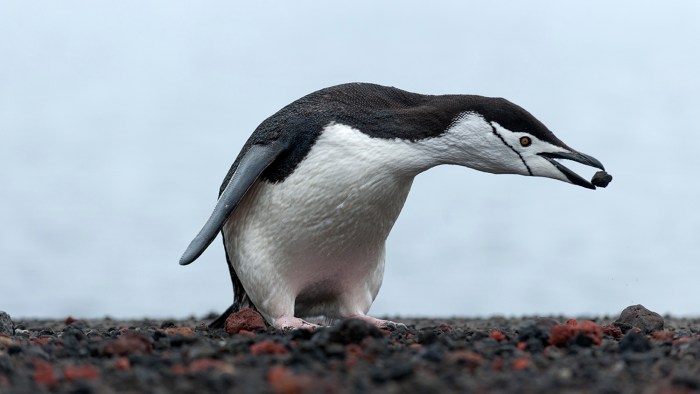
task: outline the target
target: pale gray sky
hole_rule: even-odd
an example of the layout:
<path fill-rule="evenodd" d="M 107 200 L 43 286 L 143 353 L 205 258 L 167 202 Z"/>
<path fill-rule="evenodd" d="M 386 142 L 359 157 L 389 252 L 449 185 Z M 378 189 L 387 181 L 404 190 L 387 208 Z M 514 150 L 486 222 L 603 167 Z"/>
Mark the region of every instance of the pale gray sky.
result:
<path fill-rule="evenodd" d="M 15 0 L 0 3 L 0 262 L 2 269 L 0 308 L 15 316 L 177 316 L 223 310 L 230 302 L 230 285 L 219 240 L 192 266 L 180 267 L 177 259 L 209 214 L 220 182 L 248 135 L 265 118 L 294 99 L 319 88 L 349 81 L 375 82 L 423 93 L 466 93 L 505 97 L 529 110 L 571 146 L 599 158 L 616 178 L 608 189 L 594 192 L 552 180 L 484 174 L 462 168 L 439 168 L 420 175 L 389 240 L 385 281 L 372 313 L 386 315 L 473 315 L 555 313 L 612 313 L 639 302 L 656 311 L 698 315 L 700 235 L 697 138 L 700 121 L 700 52 L 698 47 L 700 4 L 692 1 L 646 2 L 439 2 L 261 2 L 238 5 L 222 1 L 100 1 L 29 2 Z"/>

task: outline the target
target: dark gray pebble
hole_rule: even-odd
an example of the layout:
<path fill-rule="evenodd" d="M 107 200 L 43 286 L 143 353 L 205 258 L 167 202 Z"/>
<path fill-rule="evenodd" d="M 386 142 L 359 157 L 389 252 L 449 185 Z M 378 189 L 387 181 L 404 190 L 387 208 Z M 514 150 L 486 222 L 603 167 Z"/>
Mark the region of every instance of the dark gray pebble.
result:
<path fill-rule="evenodd" d="M 645 335 L 635 331 L 630 331 L 623 337 L 619 344 L 619 348 L 621 352 L 645 352 L 650 351 L 652 347 L 650 342 Z"/>
<path fill-rule="evenodd" d="M 622 328 L 622 327 L 629 326 L 638 328 L 648 335 L 654 331 L 661 330 L 664 328 L 664 320 L 662 316 L 655 312 L 649 310 L 640 304 L 631 306 L 624 309 L 615 324 Z"/>
<path fill-rule="evenodd" d="M 604 171 L 599 171 L 594 174 L 594 175 L 591 180 L 591 183 L 596 186 L 604 188 L 612 181 L 613 177 L 609 174 Z"/>

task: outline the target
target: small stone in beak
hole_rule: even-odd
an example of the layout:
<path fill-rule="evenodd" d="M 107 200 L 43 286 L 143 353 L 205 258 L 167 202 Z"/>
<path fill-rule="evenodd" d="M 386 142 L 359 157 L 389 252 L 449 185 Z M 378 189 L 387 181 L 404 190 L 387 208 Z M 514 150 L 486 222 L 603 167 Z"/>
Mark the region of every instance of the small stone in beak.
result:
<path fill-rule="evenodd" d="M 593 176 L 591 180 L 591 183 L 595 186 L 604 188 L 611 182 L 613 178 L 612 175 L 611 175 L 604 171 L 597 171 Z"/>

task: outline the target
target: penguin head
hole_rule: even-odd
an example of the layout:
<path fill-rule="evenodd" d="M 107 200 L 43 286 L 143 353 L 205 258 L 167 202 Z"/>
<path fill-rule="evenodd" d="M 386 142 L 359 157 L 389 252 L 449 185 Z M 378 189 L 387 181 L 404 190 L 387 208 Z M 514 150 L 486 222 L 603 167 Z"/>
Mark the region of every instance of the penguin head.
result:
<path fill-rule="evenodd" d="M 604 170 L 602 163 L 593 157 L 577 151 L 567 145 L 554 135 L 545 125 L 524 109 L 502 98 L 492 98 L 477 96 L 468 96 L 467 109 L 459 113 L 445 134 L 450 151 L 446 156 L 446 163 L 465 166 L 486 172 L 500 174 L 507 173 L 552 178 L 594 190 L 594 185 L 562 164 L 559 160 L 570 160 L 599 169 Z"/>

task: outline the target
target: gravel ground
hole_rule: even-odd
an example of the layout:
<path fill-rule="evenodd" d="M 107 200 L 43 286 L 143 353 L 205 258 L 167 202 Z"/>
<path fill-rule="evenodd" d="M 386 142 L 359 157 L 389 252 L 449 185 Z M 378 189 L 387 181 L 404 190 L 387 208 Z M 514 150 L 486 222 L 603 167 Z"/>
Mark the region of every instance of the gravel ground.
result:
<path fill-rule="evenodd" d="M 78 320 L 12 320 L 6 313 L 0 313 L 0 393 L 183 393 L 187 392 L 286 393 L 324 392 L 335 393 L 376 391 L 390 393 L 485 392 L 536 392 L 679 393 L 700 391 L 700 319 L 664 318 L 639 306 L 631 306 L 618 317 L 587 320 L 550 317 L 468 319 L 416 319 L 394 318 L 409 326 L 388 330 L 381 330 L 356 320 L 343 321 L 331 327 L 308 331 L 283 332 L 265 327 L 255 312 L 249 310 L 230 316 L 225 329 L 209 330 L 203 320 L 154 321 Z"/>

